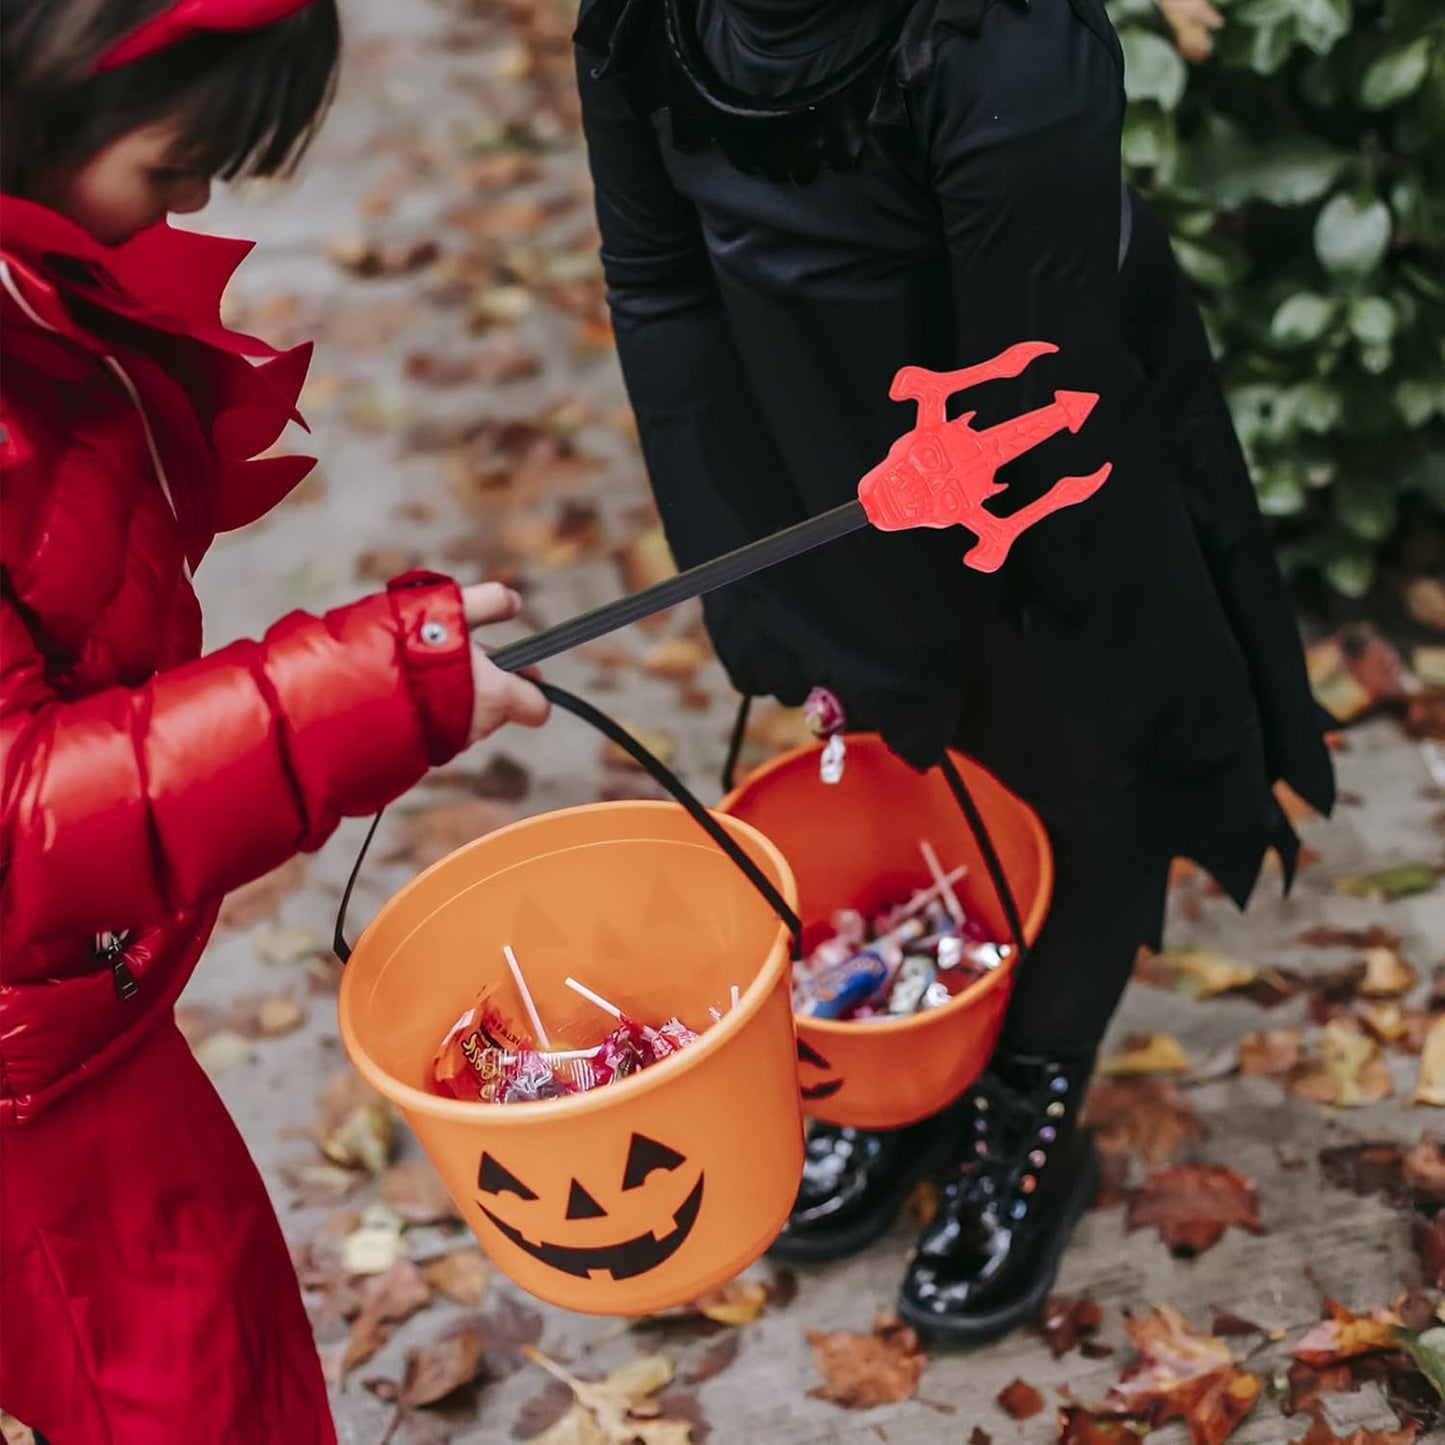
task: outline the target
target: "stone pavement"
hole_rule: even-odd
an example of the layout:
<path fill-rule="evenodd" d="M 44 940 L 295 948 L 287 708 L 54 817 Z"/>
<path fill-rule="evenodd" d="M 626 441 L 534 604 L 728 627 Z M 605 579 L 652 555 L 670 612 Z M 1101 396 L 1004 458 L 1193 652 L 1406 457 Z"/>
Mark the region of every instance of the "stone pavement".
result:
<path fill-rule="evenodd" d="M 391 566 L 432 559 L 471 579 L 488 566 L 521 570 L 534 621 L 553 622 L 618 593 L 624 582 L 612 554 L 647 524 L 645 487 L 623 423 L 616 365 L 589 321 L 534 295 L 596 297 L 582 158 L 568 131 L 561 53 L 537 41 L 545 6 L 344 0 L 351 52 L 343 95 L 298 185 L 221 198 L 204 224 L 261 241 L 234 290 L 239 318 L 281 341 L 312 333 L 320 339 L 306 406 L 322 461 L 318 482 L 268 522 L 219 544 L 198 574 L 213 645 L 261 630 L 290 607 L 322 608 L 355 595 Z M 1406 1222 L 1383 1202 L 1324 1186 L 1315 1159 L 1323 1145 L 1376 1135 L 1414 1143 L 1431 1113 L 1407 1106 L 1417 1061 L 1393 1052 L 1394 1100 L 1336 1113 L 1220 1067 L 1246 1032 L 1301 1022 L 1303 998 L 1269 1013 L 1244 1000 L 1195 1001 L 1180 993 L 1135 985 L 1114 1033 L 1171 1032 L 1184 1046 L 1197 1072 L 1187 1091 L 1212 1132 L 1197 1153 L 1257 1181 L 1267 1233 L 1232 1231 L 1194 1262 L 1174 1260 L 1153 1232 L 1126 1233 L 1119 1206 L 1089 1215 L 1068 1255 L 1059 1288 L 1100 1302 L 1112 1359 L 1054 1358 L 1026 1335 L 931 1363 L 915 1401 L 852 1414 L 806 1395 L 817 1382 L 805 1329 L 864 1329 L 891 1298 L 910 1239 L 903 1226 L 857 1260 L 804 1274 L 796 1301 L 743 1328 L 738 1361 L 697 1390 L 714 1442 L 963 1442 L 977 1425 L 1002 1442 L 1054 1439 L 1054 1386 L 1099 1399 L 1127 1362 L 1120 1313 L 1167 1302 L 1203 1328 L 1224 1307 L 1275 1329 L 1307 1325 L 1329 1297 L 1359 1309 L 1390 1301 L 1413 1264 Z M 1187 890 L 1170 942 L 1204 944 L 1235 957 L 1317 973 L 1349 956 L 1297 944 L 1306 926 L 1388 923 L 1423 974 L 1443 956 L 1445 891 L 1385 906 L 1343 897 L 1330 886 L 1339 873 L 1441 856 L 1440 793 L 1421 750 L 1384 721 L 1354 731 L 1339 764 L 1347 801 L 1333 824 L 1305 827 L 1315 858 L 1286 902 L 1268 885 L 1244 919 L 1217 899 Z M 305 991 L 306 964 L 265 961 L 277 925 L 328 938 L 337 894 L 364 825 L 348 824 L 279 905 L 276 919 L 222 933 L 202 964 L 185 1003 L 224 1006 L 237 996 L 294 989 L 307 1014 L 297 1031 L 252 1043 L 215 1075 L 269 1181 L 289 1237 L 304 1245 L 329 1207 L 300 1204 L 282 1169 L 314 1155 L 305 1137 L 322 1081 L 344 1064 L 330 994 Z M 607 649 L 558 661 L 548 675 L 671 737 L 679 770 L 711 798 L 733 703 L 714 663 L 679 683 L 636 665 L 661 634 L 635 631 Z M 589 801 L 620 785 L 578 723 L 561 717 L 540 733 L 503 736 L 398 807 L 435 818 L 437 806 L 473 799 L 478 770 L 498 753 L 522 763 L 534 779 L 521 811 Z M 378 1445 L 395 1413 L 359 1383 L 365 1377 L 399 1378 L 407 1349 L 432 1337 L 460 1307 L 436 1303 L 408 1322 L 333 1398 L 346 1445 Z M 404 1420 L 395 1440 L 507 1440 L 518 1408 L 547 1383 L 530 1367 L 486 1387 L 443 1418 Z M 477 317 L 514 316 L 516 345 L 538 353 L 538 372 L 501 384 L 436 385 L 416 377 L 475 356 Z M 599 1372 L 650 1346 L 609 1323 L 544 1308 L 543 1348 L 587 1374 Z M 512 434 L 513 485 L 494 487 L 468 425 L 547 414 L 554 432 Z M 389 840 L 409 857 L 371 868 L 357 902 L 358 922 L 414 870 L 420 846 L 393 823 Z M 1339 1430 L 1393 1421 L 1373 1386 L 1328 1398 L 1329 1416 Z M 362 234 L 401 244 L 370 263 L 387 275 L 354 276 L 327 255 L 340 239 Z M 1302 1433 L 1267 1396 L 1233 1438 L 1244 1443 L 1285 1441 Z M 1000 1389 L 1018 1376 L 1045 1392 L 1048 1410 L 1016 1424 L 993 1403 Z M 473 803 L 450 816 L 457 827 L 508 805 Z M 1265 1377 L 1288 1361 L 1283 1345 L 1252 1360 Z M 434 1234 L 412 1230 L 407 1243 L 418 1257 L 438 1248 Z M 668 635 L 692 636 L 695 614 L 671 618 Z M 440 260 L 404 251 L 417 241 L 439 244 Z M 574 466 L 559 433 L 598 465 Z M 494 1277 L 488 1304 L 515 1290 Z M 682 1343 L 679 1358 L 692 1364 L 703 1345 Z M 366 270 L 357 244 L 339 249 Z M 484 345 L 510 345 L 506 326 Z M 535 147 L 517 162 L 516 136 Z M 1155 1438 L 1184 1440 L 1177 1424 Z"/>

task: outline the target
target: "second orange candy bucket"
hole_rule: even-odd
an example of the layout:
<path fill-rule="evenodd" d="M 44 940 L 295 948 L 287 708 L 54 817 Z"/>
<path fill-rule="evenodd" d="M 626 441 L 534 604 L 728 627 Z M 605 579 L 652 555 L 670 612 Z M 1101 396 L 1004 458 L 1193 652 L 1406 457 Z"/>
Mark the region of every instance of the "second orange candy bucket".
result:
<path fill-rule="evenodd" d="M 991 879 L 980 841 L 941 769 L 920 774 L 896 757 L 877 736 L 849 735 L 843 777 L 832 785 L 820 779 L 821 744 L 793 750 L 758 769 L 724 799 L 719 810 L 754 825 L 780 848 L 796 880 L 806 949 L 829 934 L 828 920 L 836 910 L 855 907 L 866 914 L 900 901 L 928 882 L 919 842 L 931 842 L 946 869 L 968 866 L 957 894 L 1001 941 L 1011 937 L 1005 905 Z M 1014 955 L 942 1007 L 895 1019 L 848 1022 L 797 1017 L 800 1086 L 805 1113 L 823 1122 L 869 1129 L 897 1128 L 936 1113 L 966 1089 L 984 1068 L 1001 1028 L 1018 955 Z M 1038 815 L 981 765 L 955 752 L 950 757 L 1011 890 L 1026 945 L 1036 938 L 1048 913 L 1053 881 L 1052 853 Z"/>

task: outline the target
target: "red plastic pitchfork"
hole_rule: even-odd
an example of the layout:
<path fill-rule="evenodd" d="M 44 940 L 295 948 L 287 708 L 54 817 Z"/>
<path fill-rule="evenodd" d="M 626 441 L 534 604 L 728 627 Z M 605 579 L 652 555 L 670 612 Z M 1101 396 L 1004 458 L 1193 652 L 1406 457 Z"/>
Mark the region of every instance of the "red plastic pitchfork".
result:
<path fill-rule="evenodd" d="M 510 671 L 533 665 L 636 621 L 753 574 L 871 524 L 882 532 L 964 525 L 978 537 L 962 561 L 974 570 L 990 573 L 1000 569 L 1017 537 L 1044 517 L 1093 496 L 1112 472 L 1109 462 L 1087 476 L 1061 478 L 1047 493 L 1005 517 L 989 511 L 984 503 L 1008 489 L 995 479 L 998 469 L 1061 430 L 1078 433 L 1099 399 L 1096 393 L 1056 390 L 1052 403 L 980 431 L 971 426 L 974 411 L 948 421 L 945 407 L 950 396 L 990 380 L 1019 376 L 1035 359 L 1059 350 L 1047 342 L 1023 342 L 979 365 L 945 373 L 909 365 L 897 372 L 889 394 L 894 400 L 917 402 L 916 423 L 860 481 L 857 499 L 495 651 L 493 661 Z"/>

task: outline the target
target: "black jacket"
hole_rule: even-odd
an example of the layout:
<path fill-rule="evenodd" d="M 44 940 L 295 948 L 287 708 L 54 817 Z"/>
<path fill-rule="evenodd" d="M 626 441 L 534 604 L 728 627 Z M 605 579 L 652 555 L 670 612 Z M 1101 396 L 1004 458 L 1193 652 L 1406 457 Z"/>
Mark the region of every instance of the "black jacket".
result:
<path fill-rule="evenodd" d="M 706 620 L 736 687 L 798 704 L 814 684 L 835 690 L 858 727 L 876 728 L 914 765 L 928 766 L 951 741 L 989 766 L 1051 819 L 1108 816 L 1169 856 L 1194 856 L 1242 902 L 1271 844 L 1292 864 L 1295 841 L 1271 794 L 1276 778 L 1328 811 L 1334 784 L 1292 614 L 1213 368 L 1198 312 L 1158 222 L 1121 184 L 1122 54 L 1099 0 L 930 0 L 861 6 L 870 22 L 779 59 L 717 52 L 716 0 L 595 0 L 578 25 L 579 79 L 616 340 L 661 518 L 682 567 L 844 501 L 914 417 L 887 394 L 901 364 L 956 369 L 1028 339 L 1059 345 L 1016 381 L 994 381 L 965 399 L 983 426 L 1048 402 L 1057 388 L 1099 392 L 1100 404 L 1079 433 L 1054 438 L 1009 466 L 1000 511 L 1038 496 L 1062 476 L 1115 468 L 1099 494 L 1026 532 L 1000 573 L 981 576 L 959 563 L 972 538 L 961 532 L 862 533 L 710 598 Z"/>

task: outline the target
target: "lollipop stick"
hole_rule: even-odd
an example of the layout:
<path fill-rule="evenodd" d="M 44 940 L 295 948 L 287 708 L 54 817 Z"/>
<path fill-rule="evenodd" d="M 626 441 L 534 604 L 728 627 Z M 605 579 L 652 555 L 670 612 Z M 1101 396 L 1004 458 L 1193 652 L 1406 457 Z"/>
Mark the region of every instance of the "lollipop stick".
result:
<path fill-rule="evenodd" d="M 544 1049 L 550 1049 L 550 1040 L 542 1023 L 531 994 L 524 979 L 511 945 L 505 945 L 503 951 L 511 973 L 537 1037 Z"/>
<path fill-rule="evenodd" d="M 731 986 L 731 1008 L 736 1009 L 738 1006 L 740 994 L 739 986 L 735 984 Z"/>
<path fill-rule="evenodd" d="M 944 873 L 936 853 L 931 844 L 926 839 L 920 843 L 920 849 L 934 881 L 935 887 L 942 897 L 950 915 L 956 925 L 962 925 L 965 920 L 965 914 L 948 878 Z"/>
<path fill-rule="evenodd" d="M 570 976 L 564 980 L 565 985 L 588 1000 L 620 1022 L 624 1016 L 618 1008 Z"/>

